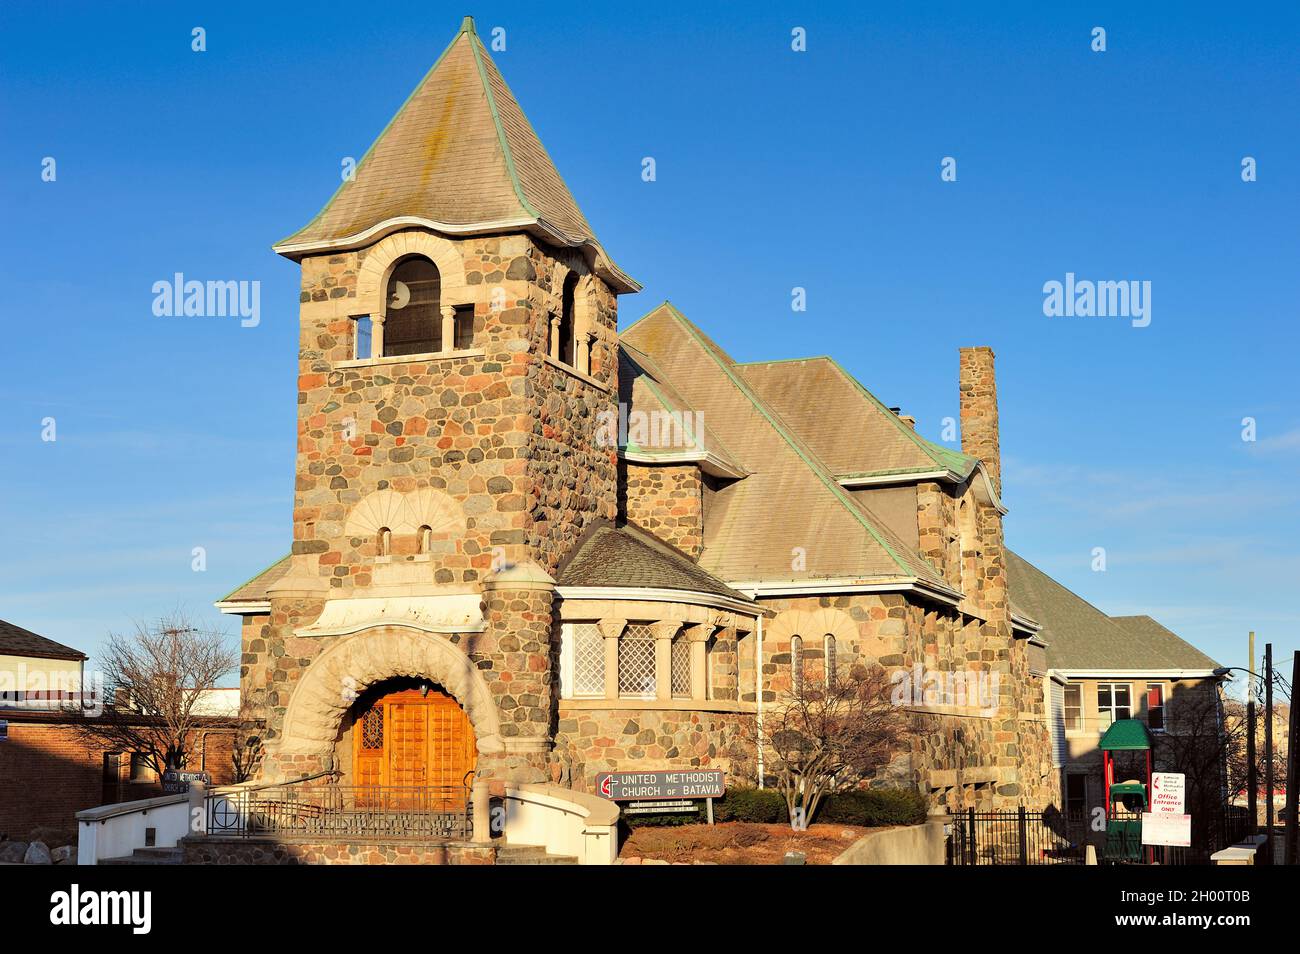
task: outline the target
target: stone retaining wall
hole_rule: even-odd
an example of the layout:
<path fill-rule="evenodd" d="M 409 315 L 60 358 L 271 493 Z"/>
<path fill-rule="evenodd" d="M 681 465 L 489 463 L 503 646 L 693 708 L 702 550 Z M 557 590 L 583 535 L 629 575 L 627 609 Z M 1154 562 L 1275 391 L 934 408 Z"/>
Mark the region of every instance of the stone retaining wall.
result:
<path fill-rule="evenodd" d="M 181 844 L 185 864 L 245 865 L 489 865 L 495 863 L 496 847 L 461 843 L 430 844 L 400 841 L 338 842 L 285 839 L 280 840 L 207 837 L 200 839 L 184 839 Z"/>

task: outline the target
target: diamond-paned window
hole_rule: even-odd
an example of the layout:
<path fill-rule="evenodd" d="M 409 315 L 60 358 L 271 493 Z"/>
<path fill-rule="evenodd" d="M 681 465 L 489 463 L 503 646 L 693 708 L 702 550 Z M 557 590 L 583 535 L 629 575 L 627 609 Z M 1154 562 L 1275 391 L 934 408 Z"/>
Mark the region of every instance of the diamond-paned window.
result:
<path fill-rule="evenodd" d="M 367 750 L 378 750 L 383 748 L 383 740 L 384 732 L 383 717 L 384 713 L 382 705 L 376 705 L 365 713 L 362 720 L 361 747 Z"/>
<path fill-rule="evenodd" d="M 680 636 L 671 642 L 670 670 L 671 678 L 671 695 L 676 698 L 690 698 L 690 647 L 686 638 Z"/>
<path fill-rule="evenodd" d="M 604 695 L 605 687 L 605 666 L 604 641 L 599 627 L 593 623 L 581 623 L 573 625 L 573 674 L 574 678 L 573 693 L 575 697 L 600 697 Z"/>
<path fill-rule="evenodd" d="M 618 687 L 620 696 L 648 698 L 655 698 L 656 692 L 655 640 L 649 627 L 643 624 L 630 624 L 619 641 L 618 656 Z"/>

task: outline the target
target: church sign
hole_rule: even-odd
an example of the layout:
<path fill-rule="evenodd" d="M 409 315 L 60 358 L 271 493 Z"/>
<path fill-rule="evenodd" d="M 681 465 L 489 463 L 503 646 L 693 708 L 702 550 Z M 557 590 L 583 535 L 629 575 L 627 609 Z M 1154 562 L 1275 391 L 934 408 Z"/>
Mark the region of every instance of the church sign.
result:
<path fill-rule="evenodd" d="M 598 795 L 613 801 L 630 801 L 682 799 L 721 798 L 725 791 L 725 772 L 721 770 L 685 770 L 679 771 L 621 772 L 599 774 L 596 780 Z"/>
<path fill-rule="evenodd" d="M 165 793 L 183 793 L 189 791 L 190 783 L 196 781 L 211 785 L 211 775 L 206 772 L 194 772 L 171 770 L 164 771 L 162 778 L 162 788 Z"/>

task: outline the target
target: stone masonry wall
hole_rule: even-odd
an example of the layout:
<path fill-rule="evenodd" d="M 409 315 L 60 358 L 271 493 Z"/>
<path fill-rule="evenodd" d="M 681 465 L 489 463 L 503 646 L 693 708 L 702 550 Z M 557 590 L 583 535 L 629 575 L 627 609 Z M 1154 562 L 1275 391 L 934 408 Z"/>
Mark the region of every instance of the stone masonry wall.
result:
<path fill-rule="evenodd" d="M 455 844 L 426 844 L 396 841 L 315 842 L 295 840 L 234 839 L 212 837 L 181 839 L 184 864 L 238 865 L 490 865 L 495 863 L 496 847 L 491 845 Z"/>
<path fill-rule="evenodd" d="M 699 468 L 694 464 L 653 466 L 621 464 L 620 503 L 620 516 L 637 524 L 696 559 L 703 550 L 703 482 Z"/>
<path fill-rule="evenodd" d="M 525 235 L 434 240 L 464 262 L 464 287 L 444 287 L 443 306 L 472 305 L 476 332 L 469 352 L 448 356 L 354 364 L 355 316 L 375 313 L 382 303 L 358 297 L 366 283 L 359 279 L 371 249 L 313 257 L 302 261 L 298 444 L 292 578 L 314 580 L 320 597 L 273 594 L 270 618 L 246 630 L 243 686 L 248 697 L 263 700 L 268 742 L 276 740 L 291 694 L 311 661 L 336 637 L 300 637 L 294 632 L 318 619 L 326 598 L 365 597 L 370 589 L 400 579 L 403 593 L 474 592 L 500 566 L 533 561 L 551 573 L 590 520 L 616 515 L 616 453 L 594 440 L 597 413 L 617 406 L 616 299 L 605 283 L 591 276 L 579 251 L 545 248 Z M 505 737 L 549 736 L 553 709 L 550 594 L 494 592 L 486 601 L 487 631 L 465 647 L 491 688 Z M 427 489 L 447 496 L 459 507 L 464 525 L 434 532 L 430 557 L 416 554 L 416 540 L 393 539 L 392 556 L 382 559 L 376 535 L 348 533 L 348 515 L 369 494 L 386 489 L 404 494 Z M 567 269 L 582 275 L 580 315 L 591 335 L 591 375 L 559 367 L 545 358 L 548 329 Z M 314 760 L 300 757 L 268 765 L 268 772 L 287 774 L 318 770 Z M 499 757 L 521 771 L 542 772 L 545 755 Z"/>

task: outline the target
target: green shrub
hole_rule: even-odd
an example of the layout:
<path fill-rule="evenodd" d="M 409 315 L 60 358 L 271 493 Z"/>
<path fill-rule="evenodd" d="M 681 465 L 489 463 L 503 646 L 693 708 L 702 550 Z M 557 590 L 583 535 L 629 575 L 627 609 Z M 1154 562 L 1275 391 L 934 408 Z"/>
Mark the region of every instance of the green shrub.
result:
<path fill-rule="evenodd" d="M 706 822 L 705 808 L 701 805 L 699 812 L 682 812 L 655 814 L 631 814 L 623 813 L 620 818 L 628 830 L 632 830 L 644 827 L 672 827 Z"/>
<path fill-rule="evenodd" d="M 729 821 L 760 823 L 777 823 L 789 821 L 784 798 L 779 791 L 771 789 L 760 789 L 740 787 L 729 789 L 721 800 L 715 800 L 715 820 L 720 822 Z"/>
<path fill-rule="evenodd" d="M 926 803 L 922 796 L 914 790 L 896 789 L 872 789 L 833 794 L 825 798 L 814 821 L 868 827 L 918 824 L 926 820 L 927 813 Z"/>

